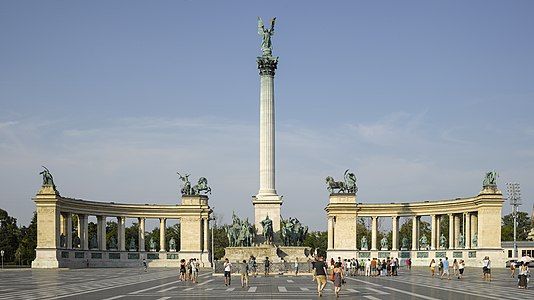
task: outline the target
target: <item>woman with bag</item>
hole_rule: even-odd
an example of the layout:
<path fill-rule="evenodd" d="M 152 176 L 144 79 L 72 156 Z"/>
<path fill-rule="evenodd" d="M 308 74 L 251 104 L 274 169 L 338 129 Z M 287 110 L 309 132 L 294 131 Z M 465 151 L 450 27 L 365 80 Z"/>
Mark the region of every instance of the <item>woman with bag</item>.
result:
<path fill-rule="evenodd" d="M 523 289 L 527 289 L 528 278 L 529 272 L 528 267 L 528 263 L 522 262 L 521 261 L 519 265 L 518 280 L 518 288 Z"/>
<path fill-rule="evenodd" d="M 333 271 L 332 272 L 332 280 L 334 284 L 334 289 L 337 299 L 339 295 L 344 278 L 343 270 L 341 267 L 341 263 L 337 262 L 334 267 Z"/>

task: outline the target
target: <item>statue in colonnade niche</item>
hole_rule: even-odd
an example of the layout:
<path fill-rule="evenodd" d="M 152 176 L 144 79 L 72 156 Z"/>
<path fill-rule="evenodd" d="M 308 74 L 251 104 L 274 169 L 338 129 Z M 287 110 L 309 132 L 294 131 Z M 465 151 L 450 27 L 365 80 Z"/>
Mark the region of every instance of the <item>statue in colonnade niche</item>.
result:
<path fill-rule="evenodd" d="M 129 244 L 129 251 L 136 251 L 135 239 L 133 238 L 131 238 Z"/>
<path fill-rule="evenodd" d="M 60 239 L 60 246 L 61 248 L 65 248 L 66 244 L 66 238 L 64 234 L 62 233 L 61 232 Z"/>
<path fill-rule="evenodd" d="M 176 242 L 174 238 L 175 237 L 171 237 L 170 241 L 169 242 L 169 248 L 171 252 L 175 252 L 176 250 Z"/>
<path fill-rule="evenodd" d="M 460 233 L 459 238 L 459 242 L 458 240 L 459 246 L 460 248 L 464 248 L 465 246 L 465 239 L 462 233 L 461 235 Z"/>
<path fill-rule="evenodd" d="M 386 237 L 385 236 L 381 239 L 380 244 L 381 242 L 381 250 L 388 250 L 388 241 Z"/>
<path fill-rule="evenodd" d="M 420 239 L 420 248 L 424 248 L 425 250 L 428 246 L 428 241 L 426 237 L 426 235 L 422 235 Z"/>
<path fill-rule="evenodd" d="M 447 248 L 446 246 L 447 240 L 444 235 L 443 232 L 440 237 L 440 247 L 441 249 L 445 249 Z"/>
<path fill-rule="evenodd" d="M 476 233 L 474 233 L 472 240 L 472 247 L 478 247 L 478 234 Z"/>
<path fill-rule="evenodd" d="M 407 249 L 408 247 L 408 242 L 409 242 L 408 238 L 404 237 L 403 238 L 401 242 L 401 250 L 403 249 Z"/>
<path fill-rule="evenodd" d="M 81 241 L 78 235 L 76 233 L 73 238 L 73 247 L 75 248 L 79 248 L 81 243 Z"/>
<path fill-rule="evenodd" d="M 109 243 L 109 249 L 117 249 L 117 242 L 115 237 L 113 236 L 111 236 Z"/>
<path fill-rule="evenodd" d="M 151 237 L 149 242 L 150 250 L 151 251 L 153 252 L 156 251 L 156 244 L 153 237 Z"/>
<path fill-rule="evenodd" d="M 98 248 L 98 244 L 97 240 L 96 235 L 93 235 L 91 239 L 89 245 L 91 250 L 92 249 L 96 249 Z"/>
<path fill-rule="evenodd" d="M 361 250 L 368 250 L 368 242 L 366 236 L 363 236 L 361 239 Z"/>

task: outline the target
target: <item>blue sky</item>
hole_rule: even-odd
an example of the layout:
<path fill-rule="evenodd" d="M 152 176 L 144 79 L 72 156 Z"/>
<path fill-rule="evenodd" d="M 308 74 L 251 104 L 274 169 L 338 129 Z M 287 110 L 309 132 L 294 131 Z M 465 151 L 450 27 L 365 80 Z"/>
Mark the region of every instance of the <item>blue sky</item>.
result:
<path fill-rule="evenodd" d="M 477 195 L 485 171 L 498 170 L 501 190 L 508 181 L 521 182 L 524 204 L 520 209 L 530 212 L 533 204 L 534 142 L 534 39 L 534 3 L 530 1 L 167 1 L 1 1 L 0 6 L 0 176 L 0 205 L 26 225 L 35 207 L 31 199 L 40 186 L 40 165 L 46 165 L 52 172 L 62 195 L 93 200 L 139 203 L 178 203 L 179 181 L 175 171 L 191 173 L 191 178 L 207 177 L 214 190 L 209 202 L 224 221 L 229 221 L 233 209 L 242 217 L 253 217 L 251 198 L 258 190 L 259 79 L 255 59 L 261 52 L 255 17 L 277 17 L 274 53 L 280 57 L 275 83 L 277 135 L 277 191 L 284 196 L 283 217 L 294 216 L 314 229 L 326 229 L 325 207 L 328 197 L 323 179 L 329 175 L 340 178 L 347 167 L 357 173 L 360 202 L 383 202 L 436 200 Z M 505 203 L 505 214 L 511 210 Z"/>

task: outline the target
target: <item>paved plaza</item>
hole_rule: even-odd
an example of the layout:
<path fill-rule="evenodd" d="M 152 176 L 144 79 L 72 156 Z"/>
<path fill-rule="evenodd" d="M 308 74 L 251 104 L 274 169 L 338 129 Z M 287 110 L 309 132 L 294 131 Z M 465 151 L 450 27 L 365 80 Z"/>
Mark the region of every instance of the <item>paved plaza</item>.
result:
<path fill-rule="evenodd" d="M 318 299 L 315 284 L 309 275 L 277 275 L 252 277 L 249 288 L 241 288 L 238 276 L 234 276 L 230 287 L 224 285 L 223 276 L 214 276 L 206 270 L 200 274 L 200 281 L 197 285 L 190 282 L 178 282 L 176 269 L 151 268 L 146 273 L 140 269 L 122 269 L 24 270 L 5 270 L 0 272 L 0 299 L 12 300 L 49 299 L 157 299 L 161 300 L 174 299 L 207 299 L 211 298 L 226 299 Z M 534 290 L 521 290 L 517 288 L 515 279 L 509 277 L 506 270 L 494 270 L 494 279 L 491 283 L 482 281 L 479 270 L 471 268 L 466 270 L 466 277 L 461 281 L 456 279 L 444 280 L 430 277 L 426 268 L 417 268 L 410 271 L 401 271 L 398 277 L 349 277 L 339 298 L 352 299 L 428 299 L 534 299 Z M 322 298 L 327 299 L 335 297 L 329 282 Z"/>

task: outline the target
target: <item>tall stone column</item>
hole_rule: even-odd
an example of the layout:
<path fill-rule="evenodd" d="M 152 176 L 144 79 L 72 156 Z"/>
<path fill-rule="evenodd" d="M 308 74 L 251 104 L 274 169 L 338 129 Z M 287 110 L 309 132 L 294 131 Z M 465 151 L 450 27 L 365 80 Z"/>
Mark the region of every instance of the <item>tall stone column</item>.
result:
<path fill-rule="evenodd" d="M 436 218 L 436 239 L 435 243 L 436 245 L 436 249 L 439 249 L 440 247 L 441 227 L 441 215 L 437 215 Z"/>
<path fill-rule="evenodd" d="M 255 224 L 259 235 L 264 231 L 260 223 L 268 216 L 272 221 L 274 233 L 280 231 L 280 208 L 282 204 L 281 197 L 277 195 L 275 184 L 275 115 L 274 92 L 274 81 L 275 71 L 277 67 L 278 57 L 274 57 L 269 54 L 265 54 L 257 58 L 257 62 L 260 76 L 260 172 L 260 186 L 258 194 L 253 199 L 253 203 L 255 211 Z"/>
<path fill-rule="evenodd" d="M 60 235 L 66 236 L 67 229 L 66 226 L 67 222 L 66 221 L 66 214 L 62 212 L 60 212 Z M 65 245 L 62 246 L 60 242 L 59 247 L 65 247 Z M 61 236 L 60 239 L 61 241 Z"/>
<path fill-rule="evenodd" d="M 72 243 L 73 239 L 72 232 L 72 213 L 68 212 L 70 213 L 66 213 L 66 245 L 67 249 L 71 249 L 73 248 Z"/>
<path fill-rule="evenodd" d="M 472 248 L 476 248 L 479 246 L 477 245 L 475 246 L 472 241 L 476 233 L 478 237 L 478 215 L 477 213 L 473 213 L 471 216 L 471 244 Z"/>
<path fill-rule="evenodd" d="M 377 223 L 378 217 L 374 216 L 372 218 L 372 224 L 371 228 L 372 232 L 371 241 L 371 250 L 377 250 Z"/>
<path fill-rule="evenodd" d="M 138 240 L 139 245 L 138 246 L 138 251 L 143 252 L 145 251 L 145 218 L 138 218 L 139 225 Z"/>
<path fill-rule="evenodd" d="M 331 250 L 334 249 L 334 230 L 333 221 L 333 217 L 328 217 L 328 245 L 327 250 Z"/>
<path fill-rule="evenodd" d="M 160 218 L 160 252 L 165 252 L 166 250 L 165 232 L 166 228 L 166 219 L 164 218 Z"/>
<path fill-rule="evenodd" d="M 453 249 L 455 244 L 454 243 L 455 240 L 454 235 L 454 216 L 453 214 L 449 214 L 449 249 Z"/>
<path fill-rule="evenodd" d="M 204 218 L 203 221 L 204 228 L 203 232 L 204 242 L 204 252 L 208 252 L 209 246 L 209 220 L 208 218 Z"/>
<path fill-rule="evenodd" d="M 98 249 L 104 251 L 102 250 L 106 250 L 107 245 L 106 244 L 107 240 L 106 235 L 106 217 L 104 216 L 97 216 L 97 233 Z"/>
<path fill-rule="evenodd" d="M 89 248 L 88 241 L 89 243 L 88 230 L 88 215 L 82 214 L 78 214 L 78 236 L 80 239 L 80 248 L 83 250 L 88 250 Z"/>
<path fill-rule="evenodd" d="M 399 217 L 397 216 L 393 216 L 392 219 L 392 251 L 397 251 L 398 249 L 398 233 Z"/>
<path fill-rule="evenodd" d="M 436 234 L 436 215 L 434 214 L 432 215 L 431 216 L 431 250 L 435 250 L 436 248 L 436 239 L 437 241 Z"/>
<path fill-rule="evenodd" d="M 470 249 L 471 247 L 471 214 L 468 212 L 466 212 L 465 215 L 465 224 L 464 233 L 465 239 L 465 247 L 466 249 Z"/>
<path fill-rule="evenodd" d="M 460 225 L 461 223 L 460 216 L 459 214 L 455 214 L 454 217 L 454 236 L 455 242 L 454 240 L 455 249 L 461 248 L 459 246 L 459 239 L 461 226 Z"/>
<path fill-rule="evenodd" d="M 418 250 L 418 216 L 413 216 L 412 221 L 412 250 Z"/>
<path fill-rule="evenodd" d="M 125 217 L 117 217 L 118 227 L 118 250 L 120 251 L 124 251 L 126 250 L 125 231 Z"/>

